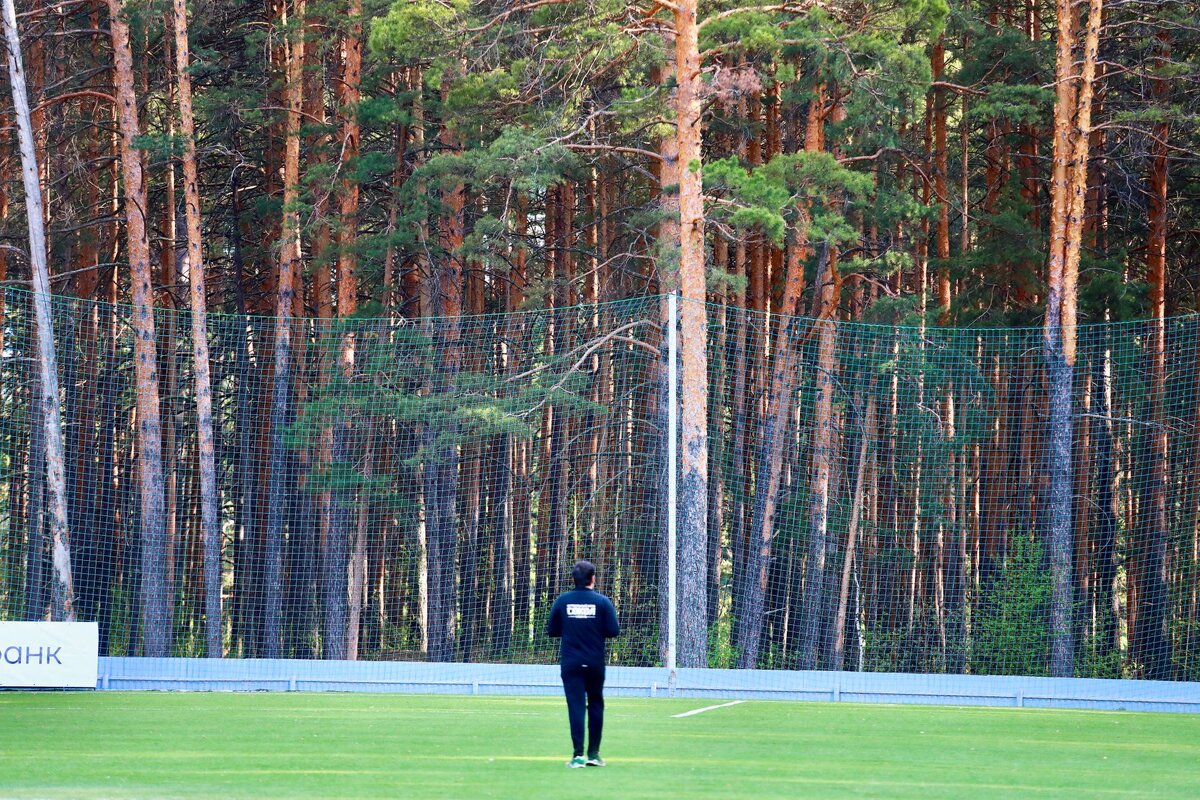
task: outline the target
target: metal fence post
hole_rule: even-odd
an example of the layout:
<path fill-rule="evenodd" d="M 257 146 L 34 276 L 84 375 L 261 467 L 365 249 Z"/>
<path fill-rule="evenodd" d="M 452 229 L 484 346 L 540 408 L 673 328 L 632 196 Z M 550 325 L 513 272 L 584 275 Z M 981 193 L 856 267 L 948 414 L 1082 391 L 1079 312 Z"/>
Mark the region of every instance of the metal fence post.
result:
<path fill-rule="evenodd" d="M 668 633 L 666 657 L 666 666 L 673 680 L 676 664 L 677 622 L 677 578 L 676 574 L 677 546 L 677 483 L 678 461 L 677 445 L 679 432 L 678 403 L 678 293 L 672 292 L 668 297 L 668 410 L 667 451 L 667 526 L 668 548 L 667 568 L 668 592 Z"/>

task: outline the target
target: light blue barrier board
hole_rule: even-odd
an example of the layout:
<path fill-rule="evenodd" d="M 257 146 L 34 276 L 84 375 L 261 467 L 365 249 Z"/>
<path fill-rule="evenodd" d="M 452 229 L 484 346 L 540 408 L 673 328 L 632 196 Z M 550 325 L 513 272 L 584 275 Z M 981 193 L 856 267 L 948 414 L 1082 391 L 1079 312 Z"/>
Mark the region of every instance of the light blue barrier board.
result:
<path fill-rule="evenodd" d="M 869 703 L 929 704 L 1185 712 L 1200 713 L 1200 683 L 1120 680 L 850 672 L 679 669 L 673 677 L 665 668 L 611 666 L 607 671 L 606 694 L 618 696 L 793 700 Z M 402 692 L 452 694 L 551 695 L 562 692 L 557 665 L 532 665 L 284 660 L 101 657 L 97 689 L 110 690 Z"/>

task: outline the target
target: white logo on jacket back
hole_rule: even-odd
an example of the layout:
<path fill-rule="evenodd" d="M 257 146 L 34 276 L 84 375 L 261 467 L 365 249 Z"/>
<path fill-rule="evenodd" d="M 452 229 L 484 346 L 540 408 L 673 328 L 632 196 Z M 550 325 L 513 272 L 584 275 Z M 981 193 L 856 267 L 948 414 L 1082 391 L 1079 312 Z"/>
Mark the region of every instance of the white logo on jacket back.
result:
<path fill-rule="evenodd" d="M 596 604 L 567 604 L 566 609 L 568 617 L 575 619 L 591 619 L 596 617 Z"/>

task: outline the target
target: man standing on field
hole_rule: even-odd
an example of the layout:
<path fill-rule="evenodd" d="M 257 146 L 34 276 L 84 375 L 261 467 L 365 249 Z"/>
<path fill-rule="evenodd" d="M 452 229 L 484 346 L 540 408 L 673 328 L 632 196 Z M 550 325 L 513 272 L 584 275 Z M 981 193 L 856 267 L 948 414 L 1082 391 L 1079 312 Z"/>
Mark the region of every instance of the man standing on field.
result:
<path fill-rule="evenodd" d="M 595 590 L 595 566 L 583 559 L 571 569 L 576 589 L 559 595 L 552 608 L 547 627 L 549 637 L 561 638 L 560 656 L 561 676 L 566 697 L 574 757 L 566 765 L 571 768 L 590 766 L 601 767 L 605 765 L 600 753 L 603 719 L 606 639 L 619 636 L 619 626 L 614 607 L 608 598 Z M 585 708 L 588 722 L 588 738 L 587 759 L 584 758 L 584 730 Z"/>

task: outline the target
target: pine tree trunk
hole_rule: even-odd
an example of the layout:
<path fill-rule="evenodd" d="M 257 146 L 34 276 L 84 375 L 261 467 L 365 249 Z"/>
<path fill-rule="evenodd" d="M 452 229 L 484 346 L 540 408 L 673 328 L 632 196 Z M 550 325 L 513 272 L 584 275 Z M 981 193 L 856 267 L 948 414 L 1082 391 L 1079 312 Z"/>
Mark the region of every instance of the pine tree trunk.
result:
<path fill-rule="evenodd" d="M 333 186 L 326 184 L 314 188 L 308 227 L 313 229 L 310 250 L 312 265 L 312 293 L 317 312 L 314 334 L 316 345 L 316 394 L 324 399 L 336 365 L 336 348 L 331 343 L 335 337 L 333 324 L 334 307 L 331 263 L 334 257 L 331 229 L 328 219 Z M 331 491 L 322 485 L 311 492 L 312 518 L 305 523 L 313 529 L 310 557 L 315 576 L 313 617 L 305 624 L 312 632 L 312 641 L 325 643 L 326 615 L 337 616 L 337 590 L 335 586 L 327 596 L 326 580 L 336 578 L 327 567 L 336 561 L 330 554 Z M 304 53 L 304 76 L 303 125 L 310 125 L 314 130 L 307 143 L 306 169 L 311 175 L 327 168 L 331 138 L 327 130 L 325 47 L 306 46 Z M 308 456 L 305 472 L 298 482 L 307 480 L 314 475 L 328 474 L 332 460 L 333 442 L 333 425 L 323 425 L 315 451 Z M 307 42 L 318 42 L 326 33 L 328 23 L 322 8 L 305 5 Z"/>
<path fill-rule="evenodd" d="M 98 602 L 100 570 L 105 550 L 110 549 L 108 528 L 100 523 L 100 499 L 104 474 L 99 458 L 100 446 L 98 427 L 111 423 L 111 416 L 99 418 L 100 399 L 104 391 L 102 367 L 106 360 L 101 324 L 102 311 L 100 303 L 86 302 L 76 323 L 77 335 L 81 341 L 80 357 L 83 374 L 75 393 L 78 397 L 77 428 L 79 432 L 74 445 L 75 482 L 69 489 L 74 505 L 70 518 L 72 534 L 73 577 L 78 589 L 77 614 L 84 620 L 101 622 Z M 76 295 L 87 302 L 99 299 L 100 264 L 100 235 L 86 229 L 78 234 L 79 268 L 83 270 L 75 280 Z M 88 135 L 84 159 L 91 164 L 101 157 L 102 138 L 98 131 Z M 100 181 L 89 181 L 84 191 L 85 208 L 101 208 Z M 109 103 L 102 106 L 98 101 L 92 105 L 92 113 L 98 118 L 111 112 Z M 100 29 L 98 5 L 93 7 L 88 19 L 95 30 Z M 0 214 L 0 220 L 8 214 L 5 208 Z"/>
<path fill-rule="evenodd" d="M 948 459 L 945 474 L 943 504 L 945 510 L 939 523 L 938 544 L 940 568 L 938 572 L 939 622 L 946 667 L 950 673 L 964 672 L 966 651 L 964 545 L 958 518 L 957 492 L 959 487 L 955 435 L 955 399 L 951 381 L 947 376 L 941 400 L 941 408 Z M 936 239 L 936 253 L 938 260 L 938 294 L 939 324 L 945 326 L 951 323 L 950 230 L 948 180 L 947 101 L 945 89 L 938 89 L 933 92 L 934 166 L 934 191 L 938 208 Z M 934 80 L 941 80 L 945 62 L 944 39 L 939 39 L 932 51 L 931 64 Z"/>
<path fill-rule="evenodd" d="M 38 373 L 27 377 L 29 414 L 25 485 L 27 495 L 24 524 L 27 531 L 25 582 L 25 619 L 32 621 L 47 618 L 46 551 L 46 429 L 36 421 L 45 417 L 43 383 L 39 368 Z M 41 338 L 39 334 L 34 333 L 35 340 Z"/>
<path fill-rule="evenodd" d="M 809 492 L 808 539 L 798 663 L 800 669 L 819 669 L 830 621 L 825 613 L 828 602 L 828 577 L 826 563 L 830 551 L 829 506 L 835 446 L 833 399 L 836 370 L 837 306 L 841 282 L 833 259 L 826 251 L 823 268 L 819 269 L 816 290 L 818 298 L 816 392 Z"/>
<path fill-rule="evenodd" d="M 1166 305 L 1167 267 L 1166 263 L 1169 124 L 1165 119 L 1154 125 L 1150 141 L 1151 157 L 1148 185 L 1146 264 L 1152 327 L 1147 343 L 1149 375 L 1149 427 L 1144 434 L 1149 442 L 1145 453 L 1147 478 L 1140 505 L 1139 531 L 1133 545 L 1138 551 L 1138 569 L 1134 575 L 1139 595 L 1138 623 L 1132 633 L 1131 650 L 1146 678 L 1164 680 L 1170 677 L 1171 663 L 1168 603 L 1168 508 L 1167 501 L 1168 423 L 1165 412 L 1167 390 Z M 1162 69 L 1170 59 L 1170 34 L 1162 30 L 1158 35 L 1157 65 Z M 1161 104 L 1167 100 L 1168 79 L 1157 75 L 1151 81 L 1154 101 Z"/>
<path fill-rule="evenodd" d="M 700 169 L 702 136 L 701 103 L 701 65 L 698 43 L 697 0 L 681 0 L 675 11 L 675 48 L 680 234 L 680 385 L 681 391 L 680 422 L 682 435 L 679 486 L 678 569 L 678 604 L 689 612 L 679 615 L 678 665 L 682 667 L 702 667 L 707 665 L 707 624 L 706 603 L 708 576 L 707 548 L 708 458 L 707 431 L 708 396 L 706 279 L 704 237 L 704 211 Z"/>
<path fill-rule="evenodd" d="M 207 303 L 203 254 L 198 169 L 196 154 L 186 5 L 185 0 L 173 0 L 173 17 L 180 125 L 183 148 L 182 158 L 187 245 L 187 268 L 189 280 L 197 420 L 204 597 L 205 642 L 208 657 L 220 657 L 223 653 L 221 563 L 222 537 L 219 525 L 219 501 L 216 472 L 216 444 L 213 415 L 212 385 L 207 326 Z"/>
<path fill-rule="evenodd" d="M 505 433 L 495 437 L 489 461 L 495 473 L 492 490 L 492 586 L 490 632 L 492 655 L 503 661 L 509 657 L 513 632 L 513 534 L 512 515 L 514 447 L 512 434 Z M 500 364 L 502 370 L 508 369 L 508 365 Z"/>
<path fill-rule="evenodd" d="M 427 657 L 431 662 L 451 661 L 454 655 L 456 608 L 455 598 L 458 473 L 458 425 L 451 414 L 426 427 L 426 446 L 429 450 L 425 468 L 425 499 L 429 565 L 428 640 Z M 441 219 L 440 243 L 445 262 L 433 272 L 432 313 L 437 319 L 431 323 L 436 361 L 431 370 L 431 393 L 450 395 L 455 391 L 456 378 L 461 366 L 462 268 L 458 251 L 463 242 L 465 193 L 462 183 L 444 189 L 442 196 L 444 213 Z M 459 149 L 453 132 L 443 124 L 439 139 L 447 153 Z"/>
<path fill-rule="evenodd" d="M 598 534 L 606 501 L 603 492 L 604 486 L 600 481 L 600 452 L 602 428 L 593 410 L 587 409 L 580 418 L 580 426 L 585 432 L 580 445 L 582 473 L 578 493 L 581 500 L 581 518 L 578 524 L 583 535 L 582 548 L 585 556 L 603 565 L 607 563 Z M 584 236 L 587 255 L 587 268 L 582 280 L 582 306 L 588 310 L 584 323 L 586 341 L 596 341 L 600 331 L 600 310 L 597 305 L 597 282 L 599 274 L 599 231 L 598 204 L 599 188 L 596 172 L 593 167 L 585 183 L 583 210 L 585 218 Z M 598 396 L 600 363 L 605 356 L 602 349 L 588 357 L 586 368 L 589 375 L 587 395 L 592 404 L 598 404 L 601 400 Z"/>
<path fill-rule="evenodd" d="M 1051 610 L 1051 675 L 1068 677 L 1074 674 L 1073 604 L 1074 600 L 1072 499 L 1073 485 L 1072 448 L 1072 391 L 1076 350 L 1076 301 L 1084 200 L 1086 195 L 1088 151 L 1094 71 L 1098 46 L 1102 0 L 1091 0 L 1082 65 L 1076 73 L 1074 49 L 1078 39 L 1076 13 L 1071 0 L 1058 0 L 1058 39 L 1057 44 L 1054 161 L 1051 195 L 1049 285 L 1044 341 L 1044 353 L 1048 382 L 1048 448 L 1045 452 L 1049 482 L 1046 526 L 1052 585 Z"/>
<path fill-rule="evenodd" d="M 234 582 L 231 598 L 231 624 L 230 649 L 245 648 L 248 641 L 250 595 L 246 588 L 247 580 L 252 577 L 253 547 L 259 536 L 258 515 L 259 482 L 255 459 L 255 433 L 253 395 L 257 365 L 251 357 L 251 352 L 262 352 L 254 341 L 254 329 L 249 318 L 244 288 L 244 259 L 242 250 L 240 188 L 236 170 L 231 177 L 230 225 L 232 280 L 238 323 L 235 333 L 234 354 L 236 366 L 236 385 L 234 423 L 237 434 L 237 496 L 235 505 L 232 559 Z"/>
<path fill-rule="evenodd" d="M 455 611 L 455 542 L 457 523 L 455 504 L 457 483 L 458 457 L 455 445 L 439 439 L 452 440 L 457 428 L 451 421 L 438 425 L 429 425 L 425 435 L 425 446 L 430 452 L 425 468 L 425 501 L 428 549 L 428 634 L 427 657 L 431 662 L 451 661 L 454 655 Z M 440 361 L 445 364 L 450 360 L 453 341 L 444 330 L 434 334 L 439 340 Z M 433 389 L 442 392 L 452 391 L 453 372 L 443 369 L 436 374 Z"/>
<path fill-rule="evenodd" d="M 128 23 L 124 20 L 121 0 L 107 0 L 114 53 L 114 85 L 121 139 L 121 154 L 127 247 L 133 285 L 135 352 L 135 375 L 138 425 L 137 437 L 139 484 L 141 511 L 140 525 L 141 565 L 139 572 L 140 590 L 142 655 L 156 657 L 169 656 L 171 645 L 171 600 L 168 589 L 162 446 L 153 296 L 145 213 L 148 208 L 143 175 L 142 152 L 134 146 L 140 133 L 133 79 L 133 64 Z"/>
<path fill-rule="evenodd" d="M 919 634 L 918 626 L 926 609 L 927 595 L 925 578 L 929 565 L 925 563 L 927 544 L 924 534 L 926 522 L 923 483 L 928 474 L 924 436 L 919 431 L 915 438 L 909 470 L 911 477 L 911 492 L 902 500 L 906 505 L 901 513 L 902 525 L 908 528 L 909 563 L 905 577 L 907 588 L 905 616 L 906 638 L 903 655 L 906 669 L 913 669 L 916 661 L 923 653 L 924 643 Z M 927 347 L 928 275 L 930 244 L 930 219 L 923 217 L 920 227 L 920 236 L 916 244 L 914 282 L 919 317 L 917 335 L 918 362 L 925 365 Z M 923 122 L 923 148 L 927 155 L 926 170 L 919 183 L 914 179 L 913 193 L 926 206 L 932 205 L 933 105 L 927 102 Z M 919 408 L 926 403 L 926 376 L 924 368 L 916 370 L 916 402 Z"/>
<path fill-rule="evenodd" d="M 338 364 L 344 386 L 353 387 L 355 378 L 357 337 L 350 322 L 357 308 L 356 247 L 359 181 L 349 172 L 357 168 L 360 130 L 357 115 L 359 102 L 362 60 L 362 42 L 361 3 L 353 0 L 348 9 L 350 21 L 342 42 L 342 71 L 337 93 L 338 106 L 340 173 L 337 275 L 337 308 L 339 320 Z M 360 551 L 365 533 L 356 526 L 356 498 L 353 488 L 341 486 L 331 490 L 330 520 L 327 538 L 329 550 L 325 566 L 330 597 L 326 599 L 333 616 L 327 620 L 326 632 L 332 657 L 356 660 L 362 605 L 362 565 L 352 559 L 352 554 Z M 343 412 L 333 429 L 332 462 L 334 467 L 347 468 L 350 462 L 352 427 L 349 412 Z M 358 497 L 357 504 L 365 503 L 365 498 Z"/>
<path fill-rule="evenodd" d="M 545 513 L 538 513 L 537 560 L 538 603 L 552 601 L 557 582 L 560 578 L 558 561 L 563 533 L 560 525 L 561 487 L 559 478 L 565 453 L 561 450 L 562 431 L 561 408 L 553 403 L 547 403 L 543 414 L 540 463 L 543 483 L 539 499 L 539 510 L 544 503 Z M 562 227 L 561 186 L 551 186 L 546 188 L 544 221 L 545 241 L 545 273 L 549 288 L 546 298 L 550 323 L 545 334 L 545 354 L 552 361 L 563 349 L 563 327 L 558 310 L 562 305 L 561 292 L 558 286 L 560 278 L 560 263 L 558 252 L 561 247 L 558 230 Z"/>
<path fill-rule="evenodd" d="M 6 228 L 9 216 L 9 197 L 6 181 L 0 181 L 0 225 Z M 6 316 L 6 292 L 5 288 L 0 288 L 0 353 L 5 353 L 6 335 L 4 320 Z M 8 279 L 8 250 L 0 247 L 0 287 L 6 286 Z M 12 167 L 10 157 L 7 153 L 0 160 L 0 172 L 7 175 Z M 0 129 L 8 129 L 10 125 L 10 120 L 5 112 L 0 112 Z"/>
<path fill-rule="evenodd" d="M 1102 658 L 1120 650 L 1118 564 L 1117 544 L 1118 526 L 1117 483 L 1117 463 L 1113 433 L 1112 382 L 1110 348 L 1106 346 L 1093 357 L 1093 374 L 1092 385 L 1094 413 L 1098 416 L 1094 428 L 1095 517 L 1096 613 L 1098 617 L 1096 643 L 1097 655 Z"/>
<path fill-rule="evenodd" d="M 97 304 L 97 316 L 103 354 L 103 365 L 97 395 L 97 415 L 100 426 L 97 444 L 97 468 L 98 476 L 96 525 L 93 594 L 98 631 L 99 654 L 110 655 L 112 579 L 116 568 L 117 516 L 116 433 L 119 422 L 117 400 L 120 390 L 116 366 L 118 341 L 117 326 L 114 312 L 117 294 L 117 271 L 114 267 L 109 272 L 102 302 Z M 117 241 L 116 224 L 112 226 L 112 241 Z M 101 536 L 100 529 L 106 532 Z"/>
<path fill-rule="evenodd" d="M 716 623 L 720 615 L 720 582 L 725 522 L 724 487 L 724 467 L 727 462 L 727 449 L 728 433 L 723 424 L 723 412 L 728 406 L 728 343 L 726 338 L 729 334 L 728 319 L 729 304 L 722 301 L 715 309 L 717 320 L 710 345 L 717 362 L 711 381 L 713 388 L 709 397 L 709 419 L 713 424 L 710 433 L 716 436 L 711 442 L 709 455 L 713 467 L 709 474 L 708 496 L 707 545 L 708 581 L 706 589 L 706 612 L 710 626 Z M 725 269 L 728 255 L 726 246 L 722 245 L 714 259 L 719 269 Z M 724 241 L 723 237 L 718 237 L 718 241 Z"/>
<path fill-rule="evenodd" d="M 574 450 L 571 418 L 564 404 L 556 404 L 551 407 L 552 415 L 550 430 L 548 469 L 549 562 L 546 574 L 546 600 L 551 601 L 565 577 L 569 531 L 570 486 L 569 477 Z M 571 351 L 574 331 L 573 291 L 574 265 L 572 252 L 575 190 L 571 181 L 565 181 L 556 188 L 554 195 L 556 219 L 553 244 L 548 250 L 553 260 L 552 272 L 554 320 L 553 351 L 561 355 Z"/>
<path fill-rule="evenodd" d="M 855 480 L 847 534 L 847 543 L 844 555 L 837 609 L 834 622 L 834 636 L 831 668 L 839 671 L 845 669 L 845 645 L 846 625 L 850 608 L 850 590 L 862 511 L 869 446 L 875 439 L 876 423 L 875 398 L 869 385 L 866 390 L 868 394 L 864 411 L 855 468 Z"/>
<path fill-rule="evenodd" d="M 262 576 L 264 599 L 261 624 L 259 657 L 279 658 L 282 644 L 283 550 L 291 503 L 295 501 L 294 460 L 286 444 L 287 429 L 292 421 L 292 348 L 295 281 L 301 255 L 300 222 L 297 208 L 303 92 L 302 67 L 304 60 L 304 0 L 294 0 L 290 21 L 296 23 L 287 40 L 285 94 L 287 111 L 283 168 L 283 201 L 282 244 L 277 265 L 276 300 L 274 331 L 274 364 L 270 421 L 270 477 L 266 529 L 263 533 Z M 285 26 L 290 23 L 285 3 L 280 4 L 280 23 Z"/>
<path fill-rule="evenodd" d="M 511 516 L 512 560 L 512 602 L 514 610 L 513 629 L 518 645 L 524 644 L 529 635 L 530 606 L 533 572 L 531 558 L 531 529 L 529 471 L 528 457 L 531 445 L 530 438 L 523 437 L 511 444 L 512 456 Z M 508 306 L 515 327 L 509 334 L 513 344 L 508 357 L 508 370 L 515 375 L 524 367 L 528 338 L 521 316 L 516 314 L 524 305 L 527 277 L 527 249 L 520 245 L 513 255 L 513 264 L 509 278 Z M 528 198 L 521 194 L 516 200 L 515 233 L 518 240 L 523 242 L 528 230 Z"/>
<path fill-rule="evenodd" d="M 483 500 L 482 459 L 485 451 L 482 442 L 477 439 L 463 443 L 460 473 L 461 500 L 459 504 L 463 511 L 462 530 L 458 543 L 460 574 L 463 578 L 459 581 L 460 635 L 458 643 L 459 657 L 468 662 L 474 660 L 482 610 L 479 598 L 486 583 L 479 574 L 483 540 L 480 534 Z M 482 322 L 479 316 L 483 311 L 483 283 L 480 264 L 468 263 L 464 279 L 465 287 L 466 313 L 473 336 L 480 336 Z M 480 374 L 484 368 L 479 347 L 468 345 L 464 353 L 465 369 L 472 374 Z"/>
<path fill-rule="evenodd" d="M 810 247 L 808 239 L 809 207 L 803 201 L 796 208 L 781 301 L 782 319 L 777 324 L 765 413 L 761 416 L 758 437 L 757 485 L 753 503 L 746 563 L 747 583 L 739 613 L 738 634 L 735 638 L 740 668 L 752 668 L 757 664 L 768 582 L 767 567 L 769 563 L 782 477 L 784 448 L 788 440 L 788 423 L 793 407 L 793 397 L 800 373 L 799 352 L 809 332 L 797 330 L 799 307 L 804 288 L 804 270 Z M 805 137 L 805 151 L 819 151 L 825 114 L 823 85 L 810 105 Z"/>
<path fill-rule="evenodd" d="M 1188 480 L 1190 511 L 1188 526 L 1191 535 L 1190 550 L 1190 587 L 1186 594 L 1186 618 L 1192 624 L 1184 640 L 1184 657 L 1192 659 L 1191 664 L 1200 660 L 1200 470 L 1193 469 Z M 1200 331 L 1193 325 L 1191 333 L 1193 341 L 1192 365 L 1193 411 L 1194 418 L 1200 418 Z M 1193 423 L 1189 444 L 1193 458 L 1200 456 L 1200 424 Z M 1188 547 L 1185 537 L 1184 544 L 1186 554 Z"/>
<path fill-rule="evenodd" d="M 742 287 L 735 298 L 735 309 L 728 313 L 737 329 L 731 337 L 729 357 L 733 374 L 731 401 L 731 445 L 729 463 L 732 506 L 730 513 L 729 535 L 731 555 L 733 563 L 733 593 L 732 602 L 733 624 L 732 639 L 735 643 L 745 640 L 749 632 L 749 621 L 744 613 L 745 599 L 754 593 L 753 583 L 757 576 L 750 573 L 747 552 L 750 527 L 746 518 L 746 509 L 751 477 L 747 458 L 749 430 L 747 415 L 749 403 L 747 396 L 747 377 L 750 367 L 746 362 L 750 317 L 745 309 L 746 293 Z M 735 249 L 733 275 L 744 276 L 747 263 L 747 248 L 744 237 L 740 237 Z M 759 625 L 753 625 L 753 630 L 757 636 Z"/>
<path fill-rule="evenodd" d="M 179 228 L 176 211 L 176 187 L 174 159 L 168 159 L 164 165 L 158 271 L 158 304 L 164 311 L 160 318 L 158 330 L 161 384 L 160 388 L 163 447 L 167 593 L 173 598 L 180 596 L 175 583 L 178 572 L 176 561 L 179 545 L 178 527 L 179 477 L 176 406 L 179 392 L 178 362 L 176 346 L 178 320 L 174 292 L 179 273 L 177 255 Z M 175 93 L 170 77 L 171 49 L 167 39 L 164 43 L 165 57 L 168 65 L 162 124 L 168 137 L 175 137 L 174 117 Z M 149 65 L 145 64 L 142 71 L 143 97 L 147 94 L 145 87 L 148 80 Z M 148 184 L 149 177 L 147 168 L 143 173 Z M 143 155 L 143 164 L 149 161 Z"/>

